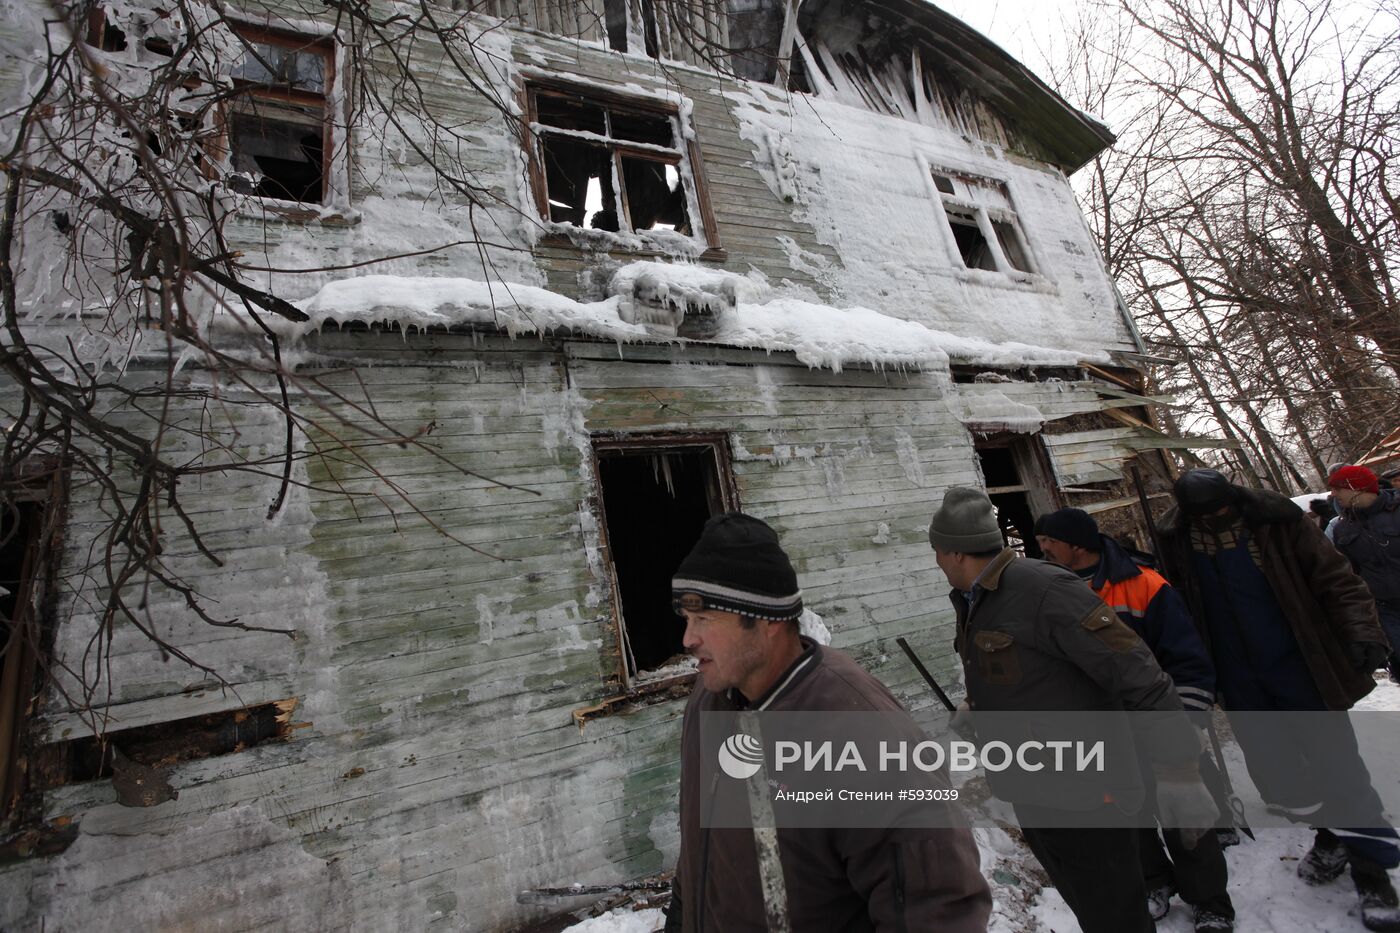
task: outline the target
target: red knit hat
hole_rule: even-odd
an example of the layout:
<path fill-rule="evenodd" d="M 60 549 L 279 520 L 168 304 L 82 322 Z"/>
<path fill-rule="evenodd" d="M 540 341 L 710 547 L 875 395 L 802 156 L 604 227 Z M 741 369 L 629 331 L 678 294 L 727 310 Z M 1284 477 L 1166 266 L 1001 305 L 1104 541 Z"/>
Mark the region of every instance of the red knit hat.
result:
<path fill-rule="evenodd" d="M 1363 466 L 1355 465 L 1348 465 L 1338 469 L 1329 477 L 1328 484 L 1331 489 L 1345 489 L 1370 493 L 1378 493 L 1379 489 L 1377 476 L 1373 471 Z"/>

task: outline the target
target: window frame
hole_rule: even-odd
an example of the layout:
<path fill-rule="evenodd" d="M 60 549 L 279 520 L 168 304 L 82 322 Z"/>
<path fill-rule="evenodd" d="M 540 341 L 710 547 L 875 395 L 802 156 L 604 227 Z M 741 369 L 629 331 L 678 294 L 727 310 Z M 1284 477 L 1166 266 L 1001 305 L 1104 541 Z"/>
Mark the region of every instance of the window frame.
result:
<path fill-rule="evenodd" d="M 294 221 L 319 220 L 324 223 L 353 223 L 357 218 L 347 214 L 350 170 L 349 122 L 345 105 L 349 98 L 339 86 L 341 71 L 337 66 L 342 50 L 334 32 L 318 34 L 237 18 L 231 14 L 226 22 L 239 39 L 251 44 L 260 42 L 298 51 L 314 51 L 323 62 L 323 91 L 319 93 L 243 85 L 216 92 L 219 97 L 211 109 L 212 130 L 205 141 L 195 143 L 204 153 L 200 170 L 204 177 L 257 206 L 263 213 Z M 294 201 L 233 191 L 213 167 L 232 153 L 231 126 L 238 98 L 247 96 L 273 104 L 321 104 L 322 169 L 322 191 L 319 201 Z M 99 3 L 88 12 L 85 43 L 108 54 L 114 50 L 105 49 L 107 8 Z M 334 149 L 337 113 L 342 117 L 341 125 L 345 127 L 345 144 L 340 154 Z M 169 53 L 151 48 L 150 40 L 143 40 L 138 56 L 155 55 L 167 58 Z M 185 83 L 191 90 L 206 83 L 191 74 Z"/>
<path fill-rule="evenodd" d="M 616 681 L 621 689 L 621 696 L 631 698 L 664 692 L 679 683 L 689 683 L 695 678 L 695 672 L 654 680 L 641 680 L 642 671 L 629 675 L 625 648 L 626 632 L 621 590 L 608 537 L 608 525 L 601 478 L 600 460 L 609 457 L 662 453 L 673 450 L 705 450 L 711 459 L 716 487 L 710 491 L 712 515 L 739 510 L 740 504 L 737 484 L 733 470 L 733 455 L 728 434 L 721 432 L 671 432 L 638 434 L 603 432 L 591 436 L 591 460 L 596 492 L 593 498 L 598 522 L 598 530 L 611 598 L 612 631 L 616 647 Z"/>
<path fill-rule="evenodd" d="M 980 276 L 990 275 L 1022 282 L 1032 282 L 1042 279 L 1041 266 L 1016 209 L 1010 185 L 1006 180 L 931 163 L 921 158 L 920 163 L 930 190 L 939 204 L 945 245 L 958 271 Z M 953 229 L 953 214 L 972 216 L 995 268 L 990 270 L 967 265 Z M 1022 269 L 1013 264 L 1004 249 L 997 229 L 996 224 L 1007 226 L 1028 269 Z M 974 194 L 979 187 L 999 192 L 1009 206 L 1004 207 L 986 204 Z M 941 178 L 959 184 L 971 194 L 947 193 L 938 183 Z"/>
<path fill-rule="evenodd" d="M 241 86 L 237 83 L 216 108 L 217 130 L 214 157 L 221 160 L 231 157 L 233 149 L 232 123 L 238 107 L 238 99 L 245 97 L 270 104 L 274 110 L 280 105 L 305 105 L 319 103 L 321 107 L 322 162 L 321 166 L 322 190 L 319 201 L 295 201 L 235 191 L 268 212 L 292 219 L 327 218 L 326 209 L 337 207 L 335 195 L 337 176 L 342 173 L 348 187 L 348 121 L 346 151 L 339 155 L 334 151 L 335 127 L 333 122 L 338 102 L 347 99 L 338 89 L 340 70 L 336 67 L 340 47 L 333 34 L 316 35 L 250 22 L 233 21 L 229 24 L 241 40 L 249 44 L 260 43 L 303 52 L 312 52 L 322 57 L 323 89 L 320 94 L 289 88 L 279 88 L 247 82 Z"/>
<path fill-rule="evenodd" d="M 7 651 L 0 659 L 10 675 L 0 679 L 4 695 L 0 705 L 9 709 L 0 713 L 0 724 L 10 729 L 0 760 L 0 832 L 11 832 L 21 815 L 22 803 L 33 776 L 28 766 L 38 743 L 35 714 L 30 701 L 43 689 L 52 648 L 58 567 L 61 561 L 68 502 L 67 474 L 62 462 L 55 456 L 40 456 L 22 461 L 12 482 L 13 499 L 35 506 L 37 523 L 28 529 L 15 614 L 9 625 L 19 625 L 18 639 L 11 642 L 12 655 Z"/>
<path fill-rule="evenodd" d="M 522 144 L 527 154 L 530 185 L 538 216 L 545 225 L 560 223 L 551 220 L 541 140 L 550 130 L 539 123 L 538 98 L 541 94 L 584 101 L 604 108 L 669 119 L 678 144 L 673 148 L 675 159 L 669 159 L 655 146 L 630 146 L 624 140 L 590 140 L 599 146 L 606 147 L 610 153 L 619 208 L 619 233 L 644 238 L 649 232 L 632 230 L 621 161 L 624 157 L 679 166 L 685 163 L 694 186 L 687 185 L 685 172 L 680 172 L 680 184 L 686 188 L 688 213 L 691 202 L 695 207 L 691 237 L 702 240 L 706 246 L 699 259 L 725 259 L 725 253 L 720 245 L 698 140 L 687 129 L 678 104 L 539 76 L 526 75 L 522 89 Z M 550 233 L 544 239 L 551 245 L 566 245 L 572 242 L 565 233 Z M 661 250 L 640 249 L 630 251 L 642 254 L 659 254 Z M 580 138 L 564 130 L 561 138 Z M 623 215 L 627 218 L 627 230 L 621 230 Z"/>

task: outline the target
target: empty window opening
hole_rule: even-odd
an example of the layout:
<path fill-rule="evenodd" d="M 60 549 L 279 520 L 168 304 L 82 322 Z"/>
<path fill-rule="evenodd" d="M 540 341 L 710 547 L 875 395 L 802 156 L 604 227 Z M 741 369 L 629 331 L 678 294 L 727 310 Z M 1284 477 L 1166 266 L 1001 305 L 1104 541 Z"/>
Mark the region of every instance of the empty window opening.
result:
<path fill-rule="evenodd" d="M 29 719 L 52 645 L 52 625 L 46 611 L 52 604 L 58 554 L 57 535 L 62 523 L 61 495 L 62 479 L 56 462 L 42 458 L 16 463 L 0 503 L 0 821 L 9 820 L 29 783 L 29 757 L 32 741 Z"/>
<path fill-rule="evenodd" d="M 236 174 L 230 180 L 230 187 L 241 193 L 300 203 L 323 203 L 327 193 L 329 137 L 327 98 L 333 71 L 332 48 L 323 40 L 291 38 L 239 29 L 245 41 L 245 54 L 231 72 L 238 94 L 230 101 L 227 125 L 230 160 Z"/>
<path fill-rule="evenodd" d="M 41 519 L 42 505 L 32 502 L 16 502 L 0 508 L 0 792 L 0 817 L 8 813 L 19 790 L 18 750 L 23 736 L 26 709 L 31 695 L 37 657 L 37 626 L 30 610 L 37 558 L 36 547 Z"/>
<path fill-rule="evenodd" d="M 681 133 L 677 113 L 644 105 L 632 105 L 554 89 L 531 88 L 536 183 L 541 189 L 541 214 L 552 222 L 614 232 L 670 231 L 691 236 L 697 227 L 691 208 L 704 196 L 688 169 L 693 156 Z"/>
<path fill-rule="evenodd" d="M 964 265 L 968 268 L 983 269 L 996 272 L 997 266 L 988 246 L 988 242 L 977 223 L 976 216 L 972 213 L 949 208 L 947 212 L 947 218 Z"/>
<path fill-rule="evenodd" d="M 625 442 L 599 442 L 597 449 L 608 553 L 616 589 L 620 639 L 627 685 L 646 680 L 646 674 L 684 660 L 683 621 L 672 609 L 671 580 L 677 567 L 696 542 L 707 518 L 734 508 L 725 443 L 718 439 L 707 443 L 678 446 L 630 446 Z"/>
<path fill-rule="evenodd" d="M 1060 504 L 1057 491 L 1039 437 L 1005 433 L 974 440 L 974 447 L 988 495 L 997 510 L 998 521 L 1008 546 L 1028 557 L 1042 558 L 1042 552 L 1035 540 L 1033 530 L 1036 517 L 1058 508 Z"/>
<path fill-rule="evenodd" d="M 1021 238 L 1020 232 L 1015 225 L 1007 221 L 992 219 L 991 223 L 1004 256 L 1011 267 L 1020 272 L 1028 272 L 1032 271 L 1027 257 L 1027 253 Z"/>
<path fill-rule="evenodd" d="M 965 268 L 1006 273 L 1032 273 L 1036 271 L 1006 186 L 998 181 L 955 173 L 935 172 L 932 177 L 957 252 Z"/>
<path fill-rule="evenodd" d="M 604 9 L 605 25 L 609 48 L 616 51 L 623 52 L 628 51 L 628 0 L 604 0 Z"/>
<path fill-rule="evenodd" d="M 629 52 L 629 38 L 642 37 L 646 56 L 659 58 L 659 46 L 657 30 L 657 21 L 654 0 L 604 0 L 604 22 L 609 48 L 621 52 Z"/>
<path fill-rule="evenodd" d="M 292 727 L 291 716 L 297 704 L 295 698 L 167 722 L 53 743 L 41 749 L 42 763 L 36 770 L 42 777 L 42 787 L 51 787 L 112 777 L 121 757 L 141 768 L 164 769 L 181 762 L 236 753 L 272 740 L 286 739 Z"/>
<path fill-rule="evenodd" d="M 727 12 L 730 62 L 736 76 L 765 83 L 773 83 L 777 73 L 778 47 L 782 32 L 786 4 L 777 0 L 730 0 Z"/>

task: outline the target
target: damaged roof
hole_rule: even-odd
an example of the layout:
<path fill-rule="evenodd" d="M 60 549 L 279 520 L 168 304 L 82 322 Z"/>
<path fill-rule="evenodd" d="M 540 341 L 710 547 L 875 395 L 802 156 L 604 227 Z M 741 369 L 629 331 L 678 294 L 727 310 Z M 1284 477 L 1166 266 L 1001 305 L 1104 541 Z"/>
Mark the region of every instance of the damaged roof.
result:
<path fill-rule="evenodd" d="M 1075 108 L 1009 53 L 955 16 L 924 0 L 804 0 L 799 17 L 806 22 L 821 18 L 823 13 L 854 13 L 856 5 L 889 21 L 883 24 L 866 20 L 866 29 L 891 31 L 888 39 L 895 43 L 914 41 L 937 55 L 951 77 L 1027 133 L 1054 163 L 1070 175 L 1116 141 L 1114 133 L 1100 120 Z M 858 41 L 866 45 L 873 36 L 869 32 Z"/>

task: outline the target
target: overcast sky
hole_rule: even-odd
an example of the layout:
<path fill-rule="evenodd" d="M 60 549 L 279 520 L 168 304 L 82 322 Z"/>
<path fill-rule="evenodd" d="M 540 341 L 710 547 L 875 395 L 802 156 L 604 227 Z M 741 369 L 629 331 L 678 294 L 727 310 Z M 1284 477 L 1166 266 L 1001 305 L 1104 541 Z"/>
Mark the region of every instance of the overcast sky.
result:
<path fill-rule="evenodd" d="M 1073 11 L 1078 0 L 932 0 L 935 5 L 955 15 L 991 39 L 1044 78 L 1046 56 L 1053 56 L 1055 39 L 1062 34 L 1061 17 Z"/>

